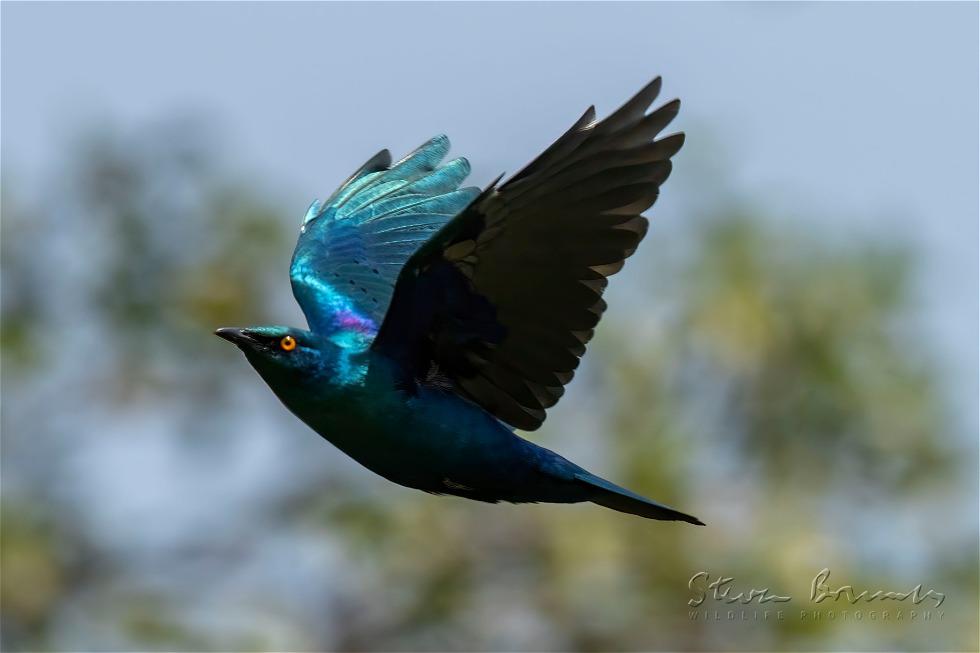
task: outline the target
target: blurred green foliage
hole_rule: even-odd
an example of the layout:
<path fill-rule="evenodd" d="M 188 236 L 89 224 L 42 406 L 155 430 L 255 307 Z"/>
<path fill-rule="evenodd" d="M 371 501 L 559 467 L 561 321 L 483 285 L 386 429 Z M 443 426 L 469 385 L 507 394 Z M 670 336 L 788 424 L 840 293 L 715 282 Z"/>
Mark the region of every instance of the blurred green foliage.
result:
<path fill-rule="evenodd" d="M 654 523 L 587 506 L 488 506 L 383 487 L 378 479 L 346 483 L 343 473 L 291 477 L 292 459 L 263 461 L 281 473 L 281 488 L 255 486 L 244 550 L 219 548 L 214 556 L 175 548 L 160 556 L 123 557 L 88 502 L 120 499 L 89 494 L 59 475 L 59 457 L 93 444 L 108 424 L 171 424 L 176 447 L 185 447 L 220 480 L 223 463 L 183 434 L 191 421 L 219 434 L 240 408 L 235 387 L 256 383 L 233 350 L 208 335 L 216 325 L 279 322 L 288 296 L 285 268 L 298 220 L 281 213 L 261 188 L 235 177 L 195 130 L 167 128 L 134 135 L 96 133 L 78 146 L 54 201 L 31 203 L 14 188 L 3 192 L 3 407 L 2 610 L 4 650 L 56 649 L 557 650 L 924 648 L 965 650 L 976 645 L 976 559 L 968 529 L 937 540 L 913 529 L 946 523 L 943 498 L 971 484 L 972 466 L 957 455 L 966 439 L 953 432 L 928 348 L 922 346 L 910 295 L 916 252 L 893 242 L 838 242 L 817 227 L 789 229 L 760 212 L 719 210 L 690 220 L 689 245 L 642 268 L 631 265 L 616 283 L 656 289 L 640 306 L 613 303 L 572 392 L 588 402 L 563 401 L 541 436 L 560 451 L 564 442 L 589 442 L 606 476 L 706 519 L 706 529 Z M 900 589 L 940 582 L 950 598 L 944 623 L 837 624 L 788 618 L 767 624 L 689 620 L 687 580 L 701 569 L 804 597 L 811 577 L 823 566 L 857 587 Z M 254 581 L 239 588 L 249 611 L 221 610 L 203 579 L 236 575 L 249 551 L 273 546 L 281 537 L 307 543 L 342 560 L 328 577 L 304 573 L 283 592 Z M 292 419 L 271 402 L 261 407 L 280 425 Z M 233 505 L 214 511 L 215 542 Z M 147 588 L 146 571 L 161 572 L 170 581 Z M 290 560 L 257 561 L 274 571 Z M 331 597 L 321 605 L 288 597 Z M 904 505 L 916 518 L 897 523 Z"/>

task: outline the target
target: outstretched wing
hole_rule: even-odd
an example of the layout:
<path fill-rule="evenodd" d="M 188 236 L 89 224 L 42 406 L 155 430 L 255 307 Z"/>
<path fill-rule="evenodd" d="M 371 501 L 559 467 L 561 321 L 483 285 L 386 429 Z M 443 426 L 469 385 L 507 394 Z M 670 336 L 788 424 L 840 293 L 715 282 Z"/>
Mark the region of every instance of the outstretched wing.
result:
<path fill-rule="evenodd" d="M 305 315 L 311 330 L 331 336 L 340 343 L 355 347 L 366 347 L 372 341 L 387 310 L 397 276 L 407 259 L 426 241 L 479 194 L 479 188 L 457 188 L 470 171 L 469 163 L 461 157 L 439 166 L 451 147 L 447 137 L 438 135 L 392 166 L 389 151 L 384 150 L 375 155 L 356 172 L 325 202 L 314 201 L 307 213 L 291 263 L 290 276 L 294 295 Z"/>
<path fill-rule="evenodd" d="M 674 100 L 647 114 L 660 89 L 659 77 L 613 114 L 597 124 L 591 107 L 574 126 L 528 166 L 497 189 L 492 186 L 413 255 L 399 276 L 392 303 L 372 348 L 398 360 L 406 384 L 439 381 L 507 423 L 526 430 L 537 429 L 545 418 L 545 411 L 560 399 L 606 306 L 601 297 L 609 276 L 619 271 L 645 234 L 648 222 L 639 214 L 652 205 L 671 170 L 670 157 L 681 148 L 683 133 L 653 140 L 677 114 L 680 101 Z"/>

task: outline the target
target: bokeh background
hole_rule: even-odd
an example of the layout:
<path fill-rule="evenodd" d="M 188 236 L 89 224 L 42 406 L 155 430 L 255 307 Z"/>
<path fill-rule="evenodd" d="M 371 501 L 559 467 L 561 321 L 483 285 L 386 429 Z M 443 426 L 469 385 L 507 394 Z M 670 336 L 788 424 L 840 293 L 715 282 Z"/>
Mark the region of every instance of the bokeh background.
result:
<path fill-rule="evenodd" d="M 30 4 L 2 3 L 2 644 L 4 650 L 946 650 L 977 650 L 978 469 L 978 4 L 759 4 Z M 286 412 L 234 348 L 210 335 L 215 326 L 265 323 L 303 324 L 286 279 L 288 260 L 304 210 L 382 146 L 398 154 L 443 131 L 472 162 L 477 185 L 523 165 L 594 103 L 606 114 L 657 73 L 685 104 L 675 126 L 689 133 L 644 245 L 610 287 L 608 313 L 570 391 L 534 438 L 623 484 L 703 518 L 707 528 L 644 521 L 590 506 L 492 506 L 424 495 L 384 482 L 344 457 Z M 935 620 L 802 620 L 811 578 L 827 566 L 836 585 L 904 591 L 919 583 L 948 595 Z M 794 597 L 783 620 L 691 621 L 687 580 L 701 570 Z"/>

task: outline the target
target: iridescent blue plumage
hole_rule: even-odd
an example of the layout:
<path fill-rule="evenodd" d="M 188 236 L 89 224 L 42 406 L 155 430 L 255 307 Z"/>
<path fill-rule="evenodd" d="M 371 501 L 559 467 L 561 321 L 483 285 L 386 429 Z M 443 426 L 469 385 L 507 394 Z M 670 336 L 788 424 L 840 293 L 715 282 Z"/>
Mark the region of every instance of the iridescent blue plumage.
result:
<path fill-rule="evenodd" d="M 647 113 L 661 86 L 658 78 L 603 122 L 595 122 L 593 108 L 543 154 L 499 188 L 458 188 L 470 171 L 466 159 L 440 164 L 450 150 L 447 137 L 436 137 L 393 165 L 387 149 L 375 155 L 323 202 L 313 202 L 303 222 L 289 272 L 293 290 L 311 330 L 275 327 L 218 330 L 218 335 L 235 343 L 286 407 L 327 440 L 371 470 L 396 483 L 429 492 L 485 501 L 577 503 L 587 500 L 623 512 L 661 520 L 701 521 L 613 484 L 513 432 L 538 428 L 572 376 L 606 304 L 601 297 L 609 277 L 619 271 L 646 233 L 647 221 L 640 213 L 652 204 L 671 169 L 670 158 L 683 144 L 683 133 L 654 140 L 678 112 L 676 100 Z"/>
<path fill-rule="evenodd" d="M 431 236 L 480 194 L 477 188 L 457 188 L 471 171 L 468 162 L 460 158 L 438 166 L 451 147 L 448 138 L 438 135 L 389 168 L 390 156 L 385 150 L 371 159 L 323 203 L 315 200 L 306 215 L 290 269 L 293 290 L 312 330 L 330 337 L 339 344 L 355 351 L 364 351 L 370 346 L 388 307 L 396 279 L 406 260 Z"/>

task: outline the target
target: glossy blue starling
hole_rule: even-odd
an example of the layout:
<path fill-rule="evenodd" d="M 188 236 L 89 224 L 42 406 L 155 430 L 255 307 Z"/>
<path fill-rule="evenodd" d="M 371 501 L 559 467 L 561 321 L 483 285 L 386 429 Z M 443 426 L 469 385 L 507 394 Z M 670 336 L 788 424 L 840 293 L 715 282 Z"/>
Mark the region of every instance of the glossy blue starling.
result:
<path fill-rule="evenodd" d="M 593 107 L 527 167 L 500 185 L 499 178 L 485 189 L 459 187 L 471 169 L 463 157 L 441 164 L 450 147 L 446 136 L 435 137 L 393 165 L 387 149 L 373 156 L 324 202 L 314 201 L 305 216 L 290 267 L 292 290 L 308 322 L 309 330 L 277 326 L 217 329 L 216 334 L 236 344 L 286 407 L 311 428 L 368 469 L 402 486 L 486 502 L 589 502 L 642 517 L 702 524 L 698 519 L 624 489 L 513 432 L 537 430 L 565 390 L 607 305 L 601 298 L 609 277 L 619 271 L 647 232 L 648 221 L 640 214 L 652 205 L 671 170 L 671 158 L 684 143 L 682 132 L 657 138 L 680 110 L 676 99 L 648 112 L 662 85 L 658 77 L 608 118 L 597 123 Z"/>

